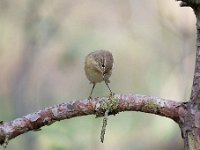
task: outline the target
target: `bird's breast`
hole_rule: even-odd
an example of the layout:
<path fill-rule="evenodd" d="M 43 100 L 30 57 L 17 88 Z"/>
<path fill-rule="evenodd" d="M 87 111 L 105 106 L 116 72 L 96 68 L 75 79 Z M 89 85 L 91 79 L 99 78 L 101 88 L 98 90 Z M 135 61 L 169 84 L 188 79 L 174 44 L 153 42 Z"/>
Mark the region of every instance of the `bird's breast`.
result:
<path fill-rule="evenodd" d="M 100 71 L 90 67 L 85 67 L 85 72 L 87 77 L 90 82 L 95 83 L 102 82 L 103 80 L 103 76 L 101 72 Z"/>

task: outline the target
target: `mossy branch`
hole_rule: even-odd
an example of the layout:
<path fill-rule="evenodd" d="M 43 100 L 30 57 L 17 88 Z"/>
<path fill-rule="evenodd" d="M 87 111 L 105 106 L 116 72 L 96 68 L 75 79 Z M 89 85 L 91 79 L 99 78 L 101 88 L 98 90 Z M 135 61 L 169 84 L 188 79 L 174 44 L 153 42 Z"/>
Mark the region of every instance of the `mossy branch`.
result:
<path fill-rule="evenodd" d="M 40 130 L 40 128 L 46 125 L 50 125 L 54 122 L 75 117 L 87 115 L 92 115 L 101 116 L 105 113 L 106 109 L 102 107 L 105 101 L 106 97 L 101 97 L 99 98 L 94 98 L 90 100 L 86 99 L 80 100 L 76 100 L 56 105 L 51 107 L 47 107 L 43 109 L 20 118 L 14 120 L 9 122 L 5 122 L 0 124 L 0 145 L 7 143 L 9 139 L 10 140 L 26 132 L 31 131 Z M 115 94 L 112 99 L 112 101 L 108 101 L 105 103 L 109 104 L 109 115 L 118 113 L 116 112 L 129 111 L 140 111 L 154 114 L 167 117 L 172 119 L 178 122 L 180 113 L 184 112 L 182 103 L 156 97 L 142 95 L 134 94 Z"/>

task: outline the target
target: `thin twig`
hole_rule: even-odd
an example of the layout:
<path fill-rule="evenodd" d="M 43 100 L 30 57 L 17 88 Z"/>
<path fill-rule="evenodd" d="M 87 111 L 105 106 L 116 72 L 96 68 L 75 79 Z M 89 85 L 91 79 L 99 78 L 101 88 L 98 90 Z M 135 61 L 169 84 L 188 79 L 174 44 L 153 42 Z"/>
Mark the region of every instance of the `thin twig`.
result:
<path fill-rule="evenodd" d="M 109 110 L 107 109 L 105 112 L 103 120 L 103 123 L 100 137 L 102 144 L 104 140 L 104 137 L 106 129 L 108 117 Z"/>

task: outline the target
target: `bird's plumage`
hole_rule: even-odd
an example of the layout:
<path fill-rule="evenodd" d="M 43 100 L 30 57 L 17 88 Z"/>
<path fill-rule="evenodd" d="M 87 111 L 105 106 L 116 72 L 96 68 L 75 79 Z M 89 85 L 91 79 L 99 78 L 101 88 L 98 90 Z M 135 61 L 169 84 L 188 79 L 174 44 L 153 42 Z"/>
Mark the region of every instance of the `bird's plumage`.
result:
<path fill-rule="evenodd" d="M 85 59 L 85 65 L 84 70 L 85 68 L 85 73 L 88 79 L 93 85 L 89 98 L 91 98 L 92 93 L 94 88 L 97 82 L 98 83 L 104 81 L 105 81 L 105 83 L 109 89 L 112 95 L 111 89 L 109 87 L 108 82 L 109 84 L 109 79 L 112 73 L 113 63 L 113 58 L 112 53 L 108 52 L 110 51 L 102 50 L 98 50 L 93 52 L 92 52 L 87 55 Z"/>

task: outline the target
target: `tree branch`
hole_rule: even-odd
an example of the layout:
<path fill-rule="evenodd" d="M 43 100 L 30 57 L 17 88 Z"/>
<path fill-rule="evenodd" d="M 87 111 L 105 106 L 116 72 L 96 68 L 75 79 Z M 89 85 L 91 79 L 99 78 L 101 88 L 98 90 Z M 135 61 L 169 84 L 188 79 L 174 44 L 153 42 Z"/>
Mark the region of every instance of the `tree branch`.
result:
<path fill-rule="evenodd" d="M 180 117 L 181 118 L 179 124 L 180 127 L 182 132 L 182 136 L 184 141 L 184 150 L 200 149 L 200 0 L 181 0 L 184 5 L 190 6 L 193 10 L 196 16 L 196 27 L 197 31 L 196 50 L 196 59 L 194 75 L 192 89 L 190 100 L 185 106 L 185 108 L 187 111 L 184 116 Z"/>
<path fill-rule="evenodd" d="M 200 104 L 200 5 L 198 8 L 197 6 L 195 10 L 194 8 L 194 10 L 196 17 L 197 21 L 196 21 L 197 37 L 196 44 L 197 42 L 196 47 L 197 45 L 196 54 L 196 59 L 195 68 L 193 81 L 192 90 L 191 96 L 191 100 L 195 106 L 195 104 Z"/>
<path fill-rule="evenodd" d="M 10 140 L 21 134 L 25 133 L 32 130 L 38 130 L 45 125 L 49 125 L 57 121 L 70 118 L 79 116 L 96 114 L 98 116 L 102 116 L 105 111 L 102 105 L 109 98 L 103 97 L 99 98 L 95 98 L 90 100 L 85 99 L 72 101 L 56 105 L 51 107 L 47 107 L 43 109 L 20 118 L 18 118 L 12 121 L 3 123 L 0 126 L 0 144 L 2 144 L 6 141 Z M 111 111 L 109 115 L 117 113 L 115 112 L 130 111 L 139 111 L 158 115 L 167 117 L 172 119 L 175 121 L 179 121 L 179 115 L 185 112 L 183 105 L 183 103 L 173 101 L 156 97 L 142 95 L 134 94 L 127 94 L 129 95 L 121 94 L 115 94 L 113 98 L 117 100 L 115 106 L 115 110 Z M 108 101 L 111 106 L 113 101 Z"/>
<path fill-rule="evenodd" d="M 200 0 L 175 0 L 177 1 L 181 1 L 180 6 L 183 7 L 189 7 L 194 8 L 198 5 L 200 4 Z"/>

